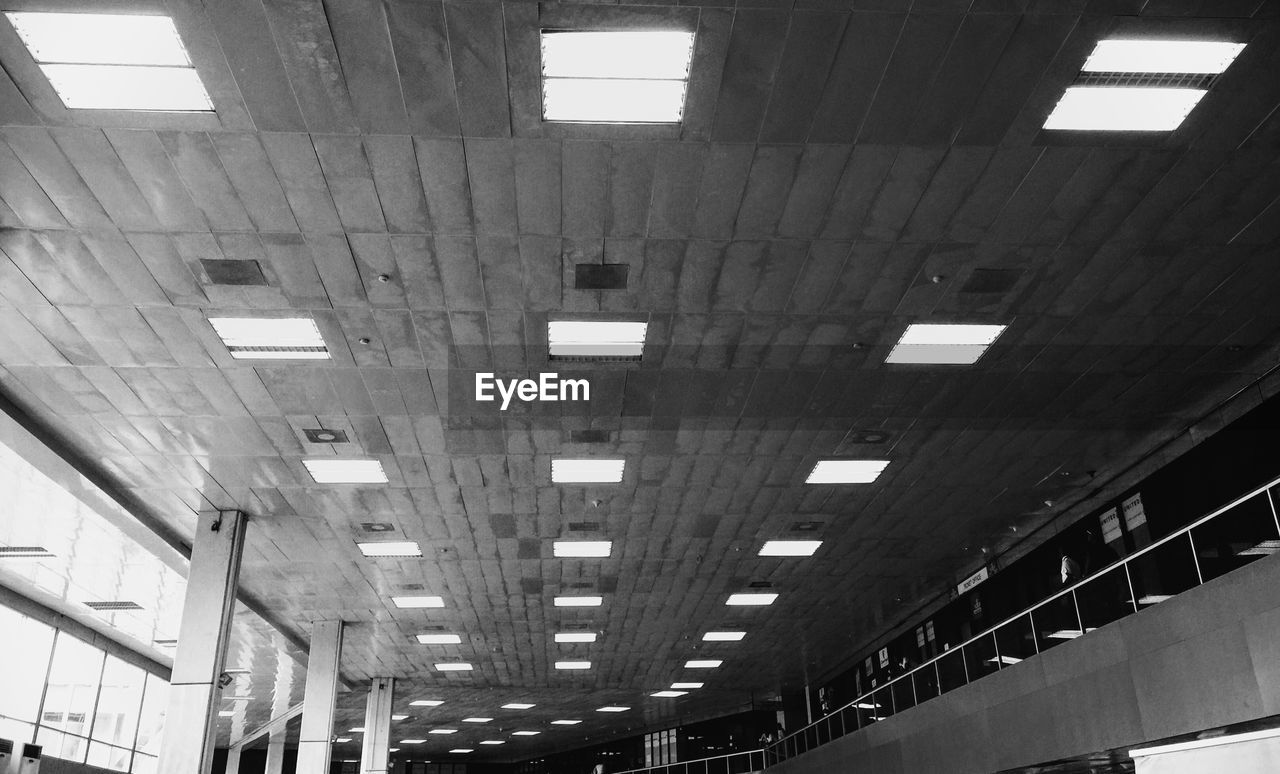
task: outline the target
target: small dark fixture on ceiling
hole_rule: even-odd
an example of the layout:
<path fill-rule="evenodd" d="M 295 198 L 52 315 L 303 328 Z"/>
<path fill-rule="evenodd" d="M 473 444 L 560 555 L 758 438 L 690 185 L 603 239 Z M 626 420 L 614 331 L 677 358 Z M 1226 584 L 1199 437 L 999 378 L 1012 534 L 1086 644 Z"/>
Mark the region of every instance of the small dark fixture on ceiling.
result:
<path fill-rule="evenodd" d="M 757 581 L 753 581 L 748 584 L 749 588 L 758 589 L 766 589 L 774 587 L 770 581 L 758 580 Z"/>
<path fill-rule="evenodd" d="M 570 522 L 567 526 L 568 531 L 573 532 L 591 532 L 600 530 L 600 524 L 597 522 Z"/>
<path fill-rule="evenodd" d="M 420 591 L 425 589 L 424 585 L 420 583 L 412 583 L 410 584 L 401 584 L 395 587 L 398 591 Z"/>
<path fill-rule="evenodd" d="M 1022 271 L 1018 269 L 975 268 L 959 292 L 963 294 L 996 294 L 1008 292 L 1014 287 L 1022 275 Z"/>
<path fill-rule="evenodd" d="M 345 431 L 323 428 L 315 428 L 313 429 L 305 429 L 303 431 L 309 442 L 316 443 L 345 443 L 349 442 Z"/>
<path fill-rule="evenodd" d="M 205 259 L 200 259 L 200 264 L 210 283 L 216 285 L 257 286 L 264 286 L 268 283 L 257 260 Z"/>
<path fill-rule="evenodd" d="M 797 532 L 814 532 L 820 530 L 825 524 L 819 521 L 799 521 L 791 524 L 790 531 Z"/>
<path fill-rule="evenodd" d="M 606 443 L 610 441 L 611 436 L 610 431 L 606 430 L 592 429 L 586 429 L 582 430 L 570 430 L 570 442 L 575 443 Z"/>
<path fill-rule="evenodd" d="M 136 610 L 142 610 L 143 608 L 135 602 L 129 601 L 106 601 L 102 602 L 85 602 L 86 606 L 98 611 L 113 611 Z"/>
<path fill-rule="evenodd" d="M 889 431 L 881 429 L 853 429 L 848 432 L 841 442 L 840 447 L 851 445 L 859 445 L 882 444 L 890 440 L 892 436 Z"/>
<path fill-rule="evenodd" d="M 629 264 L 598 264 L 580 263 L 575 265 L 575 288 L 587 290 L 621 290 L 627 288 L 629 268 Z"/>
<path fill-rule="evenodd" d="M 575 582 L 570 584 L 569 583 L 569 587 L 575 589 L 595 589 L 595 583 L 591 582 Z"/>
<path fill-rule="evenodd" d="M 364 532 L 375 533 L 383 533 L 396 531 L 394 525 L 390 523 L 375 523 L 368 522 L 360 524 L 361 528 Z"/>

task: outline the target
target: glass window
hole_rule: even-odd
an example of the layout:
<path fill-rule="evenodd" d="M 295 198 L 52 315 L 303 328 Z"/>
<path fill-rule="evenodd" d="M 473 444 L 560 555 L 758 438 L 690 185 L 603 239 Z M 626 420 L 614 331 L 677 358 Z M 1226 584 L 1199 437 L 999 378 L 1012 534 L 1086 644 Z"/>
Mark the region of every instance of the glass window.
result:
<path fill-rule="evenodd" d="M 168 682 L 150 673 L 146 679 L 146 686 L 135 750 L 151 756 L 158 755 L 168 698 Z M 136 763 L 134 771 L 138 771 Z"/>
<path fill-rule="evenodd" d="M 1263 492 L 1191 531 L 1193 541 L 1203 579 L 1207 581 L 1269 555 L 1280 552 L 1280 536 L 1267 494 Z"/>
<path fill-rule="evenodd" d="M 90 725 L 91 715 L 97 695 L 105 654 L 100 650 L 61 631 L 56 641 L 40 725 L 87 737 Z"/>
<path fill-rule="evenodd" d="M 37 733 L 36 744 L 42 746 L 44 755 L 82 763 L 85 759 L 87 744 L 87 740 L 81 737 L 58 732 L 42 726 Z"/>
<path fill-rule="evenodd" d="M 7 739 L 15 742 L 15 746 L 24 743 L 29 743 L 33 741 L 35 727 L 34 724 L 21 722 L 7 718 L 0 717 L 0 738 Z"/>
<path fill-rule="evenodd" d="M 95 712 L 91 738 L 119 746 L 132 747 L 138 724 L 138 716 L 141 708 L 143 688 L 146 675 L 140 668 L 128 664 L 112 656 L 108 656 L 103 670 L 102 685 Z"/>
<path fill-rule="evenodd" d="M 134 755 L 131 769 L 133 774 L 156 774 L 157 768 L 157 760 L 155 756 L 145 755 L 139 753 Z"/>
<path fill-rule="evenodd" d="M 129 772 L 130 766 L 131 750 L 103 744 L 99 742 L 91 742 L 89 748 L 87 759 L 89 765 L 101 767 L 112 771 Z"/>
<path fill-rule="evenodd" d="M 54 635 L 53 629 L 7 608 L 0 607 L 0 631 L 5 633 L 0 639 L 0 696 L 0 715 L 16 720 L 34 722 L 38 711 Z"/>

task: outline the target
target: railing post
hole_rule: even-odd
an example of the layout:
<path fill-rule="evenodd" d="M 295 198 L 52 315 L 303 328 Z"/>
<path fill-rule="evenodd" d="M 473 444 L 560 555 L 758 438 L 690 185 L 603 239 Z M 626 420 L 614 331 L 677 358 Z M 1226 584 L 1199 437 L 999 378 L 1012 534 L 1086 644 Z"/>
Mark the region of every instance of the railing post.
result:
<path fill-rule="evenodd" d="M 1034 651 L 1037 656 L 1040 652 L 1038 630 L 1035 624 L 1034 615 L 1034 611 L 1028 612 L 1028 620 L 1031 631 Z"/>
<path fill-rule="evenodd" d="M 1280 514 L 1278 514 L 1271 488 L 1267 488 L 1266 494 L 1277 529 L 1277 534 L 1280 535 Z"/>
<path fill-rule="evenodd" d="M 1138 612 L 1138 602 L 1136 593 L 1133 584 L 1128 561 L 1125 561 L 1123 565 L 1128 586 L 1130 593 L 1130 602 L 1134 612 Z"/>
<path fill-rule="evenodd" d="M 1082 617 L 1080 612 L 1075 588 L 1072 588 L 1070 593 L 1079 629 L 1082 637 L 1086 632 Z"/>
<path fill-rule="evenodd" d="M 1192 555 L 1193 563 L 1197 572 L 1198 581 L 1198 585 L 1202 585 L 1204 582 L 1203 577 L 1199 563 L 1193 535 L 1189 529 L 1186 533 L 1188 537 Z"/>

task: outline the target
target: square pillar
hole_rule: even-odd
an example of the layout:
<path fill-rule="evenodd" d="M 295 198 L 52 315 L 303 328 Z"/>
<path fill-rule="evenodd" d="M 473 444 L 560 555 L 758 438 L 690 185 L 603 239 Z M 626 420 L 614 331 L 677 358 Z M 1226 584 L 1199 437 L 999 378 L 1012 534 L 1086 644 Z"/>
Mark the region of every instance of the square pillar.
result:
<path fill-rule="evenodd" d="M 364 728 L 365 727 L 360 768 L 361 774 L 388 774 L 389 740 L 394 688 L 394 678 L 373 678 L 367 701 Z"/>
<path fill-rule="evenodd" d="M 343 621 L 320 621 L 313 624 L 307 668 L 300 737 L 296 770 L 297 774 L 328 774 L 330 769 L 331 745 L 343 632 Z"/>

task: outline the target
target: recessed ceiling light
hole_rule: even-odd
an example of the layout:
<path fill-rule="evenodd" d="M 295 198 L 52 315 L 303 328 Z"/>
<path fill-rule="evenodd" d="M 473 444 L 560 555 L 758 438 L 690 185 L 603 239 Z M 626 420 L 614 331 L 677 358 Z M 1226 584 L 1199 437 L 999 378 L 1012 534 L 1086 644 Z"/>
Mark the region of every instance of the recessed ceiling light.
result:
<path fill-rule="evenodd" d="M 438 663 L 434 665 L 437 671 L 445 672 L 452 671 L 472 671 L 473 667 L 472 664 L 465 662 L 452 662 L 448 663 Z"/>
<path fill-rule="evenodd" d="M 448 751 L 453 754 L 467 754 L 475 751 L 471 748 L 455 748 Z"/>
<path fill-rule="evenodd" d="M 392 721 L 401 721 L 405 720 L 409 718 L 409 716 L 404 714 L 394 714 L 390 716 Z"/>
<path fill-rule="evenodd" d="M 424 739 L 401 739 L 398 743 L 402 745 L 415 745 L 424 743 L 427 741 Z"/>
<path fill-rule="evenodd" d="M 461 644 L 462 640 L 459 634 L 419 634 L 415 636 L 420 644 Z"/>
<path fill-rule="evenodd" d="M 1143 605 L 1152 605 L 1160 603 L 1172 598 L 1172 595 L 1166 595 L 1158 594 L 1156 595 L 1147 595 L 1143 596 L 1138 599 L 1138 604 Z"/>
<path fill-rule="evenodd" d="M 745 632 L 741 631 L 711 631 L 705 633 L 702 639 L 706 641 L 732 642 L 741 641 L 745 636 Z"/>
<path fill-rule="evenodd" d="M 473 723 L 486 723 L 491 722 L 494 718 L 484 717 L 471 717 L 467 718 L 463 718 L 462 722 Z"/>
<path fill-rule="evenodd" d="M 542 733 L 538 731 L 520 730 L 522 731 L 516 731 L 511 734 L 514 736 L 533 736 Z"/>
<path fill-rule="evenodd" d="M 304 459 L 303 463 L 316 483 L 325 484 L 387 483 L 388 479 L 379 460 L 351 459 Z"/>
<path fill-rule="evenodd" d="M 365 557 L 421 557 L 422 553 L 418 543 L 411 541 L 383 541 L 381 542 L 358 542 L 357 545 Z"/>
<path fill-rule="evenodd" d="M 791 540 L 769 540 L 763 545 L 758 554 L 760 556 L 808 557 L 813 555 L 822 544 L 822 541 Z"/>
<path fill-rule="evenodd" d="M 401 749 L 398 747 L 391 747 L 390 749 L 389 747 L 389 752 L 394 753 L 399 751 Z"/>
<path fill-rule="evenodd" d="M 674 690 L 663 690 L 649 694 L 653 697 L 664 698 L 674 698 L 687 695 L 687 692 Z"/>
<path fill-rule="evenodd" d="M 555 669 L 560 670 L 587 670 L 591 668 L 591 661 L 557 661 L 554 665 Z"/>
<path fill-rule="evenodd" d="M 874 482 L 889 464 L 888 460 L 845 460 L 822 460 L 817 462 L 806 480 L 807 484 L 858 484 Z"/>
<path fill-rule="evenodd" d="M 1098 42 L 1082 69 L 1085 72 L 1190 74 L 1219 74 L 1225 71 L 1246 46 L 1240 43 L 1216 41 L 1140 39 L 1138 40 L 1111 39 Z"/>
<path fill-rule="evenodd" d="M 966 365 L 975 363 L 1008 326 L 995 324 L 910 324 L 886 359 L 885 363 L 904 364 L 927 364 Z M 1093 91 L 1123 91 L 1123 89 L 1096 89 L 1085 87 Z"/>
<path fill-rule="evenodd" d="M 498 745 L 505 744 L 505 740 L 484 740 L 479 743 L 482 745 Z"/>
<path fill-rule="evenodd" d="M 502 709 L 519 710 L 531 709 L 537 705 L 531 703 L 527 703 L 511 702 L 513 703 L 508 703 L 501 706 Z"/>
<path fill-rule="evenodd" d="M 671 686 L 672 689 L 677 690 L 688 690 L 699 689 L 703 687 L 704 683 L 700 682 L 674 682 Z"/>
<path fill-rule="evenodd" d="M 689 660 L 684 664 L 685 668 L 697 669 L 706 668 L 717 668 L 721 666 L 723 662 L 722 660 L 714 659 L 702 659 L 700 660 Z"/>
<path fill-rule="evenodd" d="M 234 710 L 222 710 L 218 712 L 218 716 L 224 718 L 228 718 L 232 717 L 236 714 Z"/>
<path fill-rule="evenodd" d="M 392 600 L 396 607 L 404 609 L 425 608 L 444 608 L 444 603 L 442 597 L 438 596 L 392 596 Z M 428 706 L 438 706 L 436 705 L 425 705 Z"/>
<path fill-rule="evenodd" d="M 681 31 L 625 30 L 621 31 L 543 31 L 542 37 L 543 115 L 549 121 L 604 123 L 675 123 L 681 120 L 695 34 Z"/>
<path fill-rule="evenodd" d="M 588 643 L 595 642 L 597 638 L 597 632 L 559 632 L 554 634 L 554 639 L 556 643 Z"/>
<path fill-rule="evenodd" d="M 363 733 L 366 729 L 363 727 L 353 727 L 347 730 L 352 733 Z"/>
<path fill-rule="evenodd" d="M 1005 665 L 1014 665 L 1021 662 L 1021 658 L 1004 655 L 1000 656 L 991 658 L 986 660 L 986 663 L 993 663 L 991 664 L 999 663 Z"/>
<path fill-rule="evenodd" d="M 233 357 L 237 359 L 329 359 L 330 355 L 313 318 L 208 318 L 211 324 Z"/>
<path fill-rule="evenodd" d="M 608 706 L 601 707 L 596 710 L 598 712 L 603 712 L 614 713 L 627 711 L 631 707 L 610 705 Z"/>
<path fill-rule="evenodd" d="M 457 733 L 457 729 L 443 728 L 438 728 L 429 730 L 428 734 L 439 735 L 447 735 Z"/>
<path fill-rule="evenodd" d="M 588 483 L 618 483 L 622 482 L 625 466 L 625 459 L 578 459 L 556 458 L 552 460 L 552 482 L 557 484 Z"/>
<path fill-rule="evenodd" d="M 1177 128 L 1207 92 L 1197 88 L 1163 88 L 1108 86 L 1073 86 L 1068 88 L 1044 124 L 1044 128 L 1050 130 L 1113 131 L 1171 131 Z M 947 362 L 951 361 L 902 360 L 893 362 Z M 963 348 L 952 347 L 958 358 Z M 972 360 L 954 361 L 962 363 L 974 362 L 975 356 Z M 933 348 L 944 353 L 943 348 Z"/>
<path fill-rule="evenodd" d="M 725 604 L 729 606 L 766 606 L 772 604 L 778 596 L 778 593 L 749 592 L 731 594 Z"/>
<path fill-rule="evenodd" d="M 610 556 L 612 541 L 554 541 L 553 546 L 553 555 L 557 558 L 606 558 Z"/>
<path fill-rule="evenodd" d="M 41 12 L 9 12 L 5 14 L 67 108 L 76 109 L 103 109 L 178 112 L 210 112 L 214 108 L 170 17 L 135 14 L 96 14 Z"/>
<path fill-rule="evenodd" d="M 549 354 L 551 358 L 572 359 L 640 359 L 648 325 L 644 322 L 625 322 L 562 320 L 548 322 Z"/>
<path fill-rule="evenodd" d="M 560 720 L 555 720 L 551 721 L 551 725 L 574 725 L 579 724 L 583 721 L 579 720 L 567 719 L 562 719 Z"/>
<path fill-rule="evenodd" d="M 350 743 L 353 739 L 350 737 L 337 737 L 334 741 L 341 744 Z"/>
<path fill-rule="evenodd" d="M 590 607 L 601 606 L 603 600 L 601 596 L 558 596 L 554 598 L 554 607 Z"/>
<path fill-rule="evenodd" d="M 442 700 L 417 700 L 410 702 L 410 706 L 438 707 L 444 703 Z"/>

